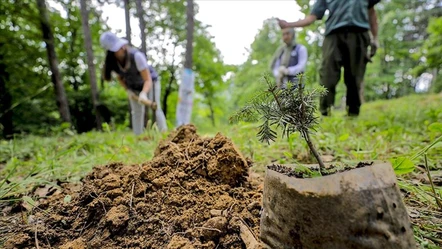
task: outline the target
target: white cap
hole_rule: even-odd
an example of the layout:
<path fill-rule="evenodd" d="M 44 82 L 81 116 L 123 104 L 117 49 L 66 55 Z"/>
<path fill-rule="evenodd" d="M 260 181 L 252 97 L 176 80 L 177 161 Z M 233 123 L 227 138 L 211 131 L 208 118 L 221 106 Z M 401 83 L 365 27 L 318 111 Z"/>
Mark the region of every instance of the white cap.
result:
<path fill-rule="evenodd" d="M 114 52 L 118 51 L 121 47 L 129 43 L 128 42 L 128 41 L 124 39 L 120 38 L 119 39 L 116 35 L 109 31 L 108 31 L 106 32 L 105 32 L 101 35 L 100 40 L 101 46 L 107 50 Z"/>

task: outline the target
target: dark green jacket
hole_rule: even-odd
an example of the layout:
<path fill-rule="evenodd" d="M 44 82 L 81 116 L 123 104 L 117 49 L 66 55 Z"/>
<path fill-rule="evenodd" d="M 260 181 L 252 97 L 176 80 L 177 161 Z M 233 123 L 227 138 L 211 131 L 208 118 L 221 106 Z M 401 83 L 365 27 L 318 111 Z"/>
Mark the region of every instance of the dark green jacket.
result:
<path fill-rule="evenodd" d="M 381 0 L 317 0 L 312 9 L 311 14 L 316 16 L 318 19 L 322 19 L 327 9 L 329 12 L 329 16 L 326 22 L 326 26 L 325 35 L 327 35 L 331 32 L 339 28 L 348 27 L 355 27 L 368 30 L 370 29 L 369 21 L 368 16 L 368 9 L 371 8 Z"/>

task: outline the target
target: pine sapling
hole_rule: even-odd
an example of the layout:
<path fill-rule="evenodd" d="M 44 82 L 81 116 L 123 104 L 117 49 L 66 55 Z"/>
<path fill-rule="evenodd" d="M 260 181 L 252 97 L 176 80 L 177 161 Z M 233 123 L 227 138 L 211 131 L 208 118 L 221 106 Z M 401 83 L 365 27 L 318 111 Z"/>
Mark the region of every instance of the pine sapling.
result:
<path fill-rule="evenodd" d="M 300 75 L 298 79 L 299 84 L 293 84 L 289 82 L 285 89 L 279 88 L 267 75 L 263 77 L 267 85 L 267 89 L 260 91 L 242 108 L 229 118 L 231 122 L 245 121 L 250 122 L 261 122 L 257 135 L 260 141 L 269 143 L 277 138 L 277 134 L 276 129 L 282 129 L 282 138 L 289 137 L 291 133 L 299 132 L 304 139 L 319 164 L 321 174 L 325 168 L 323 162 L 310 137 L 311 131 L 315 131 L 314 126 L 318 124 L 318 117 L 315 115 L 317 99 L 326 93 L 326 89 L 322 87 L 317 87 L 311 90 L 305 90 L 303 82 L 305 76 Z"/>

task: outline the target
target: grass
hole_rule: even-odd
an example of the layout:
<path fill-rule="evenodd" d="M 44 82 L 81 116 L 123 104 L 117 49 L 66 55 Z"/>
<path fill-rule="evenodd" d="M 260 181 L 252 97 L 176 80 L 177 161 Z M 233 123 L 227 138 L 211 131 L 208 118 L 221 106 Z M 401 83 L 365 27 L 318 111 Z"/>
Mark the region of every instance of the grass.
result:
<path fill-rule="evenodd" d="M 359 118 L 346 118 L 344 110 L 334 110 L 332 117 L 321 118 L 320 125 L 311 137 L 321 154 L 332 158 L 333 162 L 345 164 L 354 164 L 360 161 L 381 160 L 397 161 L 405 162 L 396 167 L 399 183 L 412 218 L 416 238 L 423 248 L 440 248 L 442 239 L 442 210 L 437 206 L 435 194 L 429 184 L 418 180 L 419 175 L 427 176 L 426 164 L 431 174 L 442 169 L 442 118 L 442 95 L 414 95 L 398 99 L 364 103 Z M 96 132 L 81 134 L 61 134 L 49 137 L 24 136 L 8 141 L 0 141 L 0 203 L 6 204 L 32 192 L 33 188 L 40 185 L 55 184 L 56 181 L 77 182 L 95 166 L 116 162 L 128 164 L 140 163 L 151 159 L 158 142 L 165 136 L 152 131 L 136 138 L 129 130 L 121 131 L 107 131 L 102 133 Z M 213 137 L 218 131 L 231 138 L 243 154 L 254 160 L 253 171 L 263 174 L 265 166 L 273 162 L 284 164 L 315 163 L 314 157 L 310 154 L 307 146 L 297 133 L 286 139 L 280 139 L 269 145 L 260 143 L 256 136 L 258 125 L 242 123 L 237 125 L 225 125 L 213 128 L 203 127 L 198 133 Z M 442 196 L 442 186 L 435 186 L 434 191 L 437 195 Z M 424 154 L 429 161 L 425 164 Z"/>
<path fill-rule="evenodd" d="M 144 162 L 152 158 L 157 143 L 163 135 L 154 132 L 148 133 L 141 137 L 134 136 L 130 131 L 122 132 L 93 132 L 77 135 L 62 135 L 51 137 L 42 137 L 28 136 L 8 141 L 1 141 L 0 152 L 0 169 L 0 202 L 30 191 L 36 186 L 48 184 L 52 184 L 57 180 L 63 182 L 74 182 L 78 181 L 91 170 L 94 166 L 108 164 L 112 162 L 121 162 L 132 164 Z"/>

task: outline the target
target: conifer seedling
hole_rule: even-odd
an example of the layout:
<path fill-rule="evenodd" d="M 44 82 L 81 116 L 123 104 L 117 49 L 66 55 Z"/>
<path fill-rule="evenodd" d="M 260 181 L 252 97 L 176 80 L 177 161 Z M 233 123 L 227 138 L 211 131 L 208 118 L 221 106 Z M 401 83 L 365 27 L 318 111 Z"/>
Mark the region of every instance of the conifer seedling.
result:
<path fill-rule="evenodd" d="M 245 121 L 248 122 L 261 122 L 257 135 L 260 141 L 269 143 L 277 138 L 277 129 L 282 129 L 282 138 L 289 137 L 291 133 L 299 132 L 302 137 L 306 142 L 310 150 L 318 162 L 321 174 L 325 168 L 323 162 L 310 137 L 311 131 L 316 131 L 314 126 L 318 124 L 318 118 L 316 115 L 316 107 L 317 99 L 326 93 L 326 89 L 321 86 L 316 87 L 310 90 L 306 90 L 303 83 L 305 76 L 301 74 L 298 79 L 298 84 L 288 83 L 287 87 L 283 89 L 279 88 L 269 76 L 265 74 L 264 79 L 267 84 L 267 88 L 256 93 L 247 104 L 230 117 L 231 122 Z"/>

